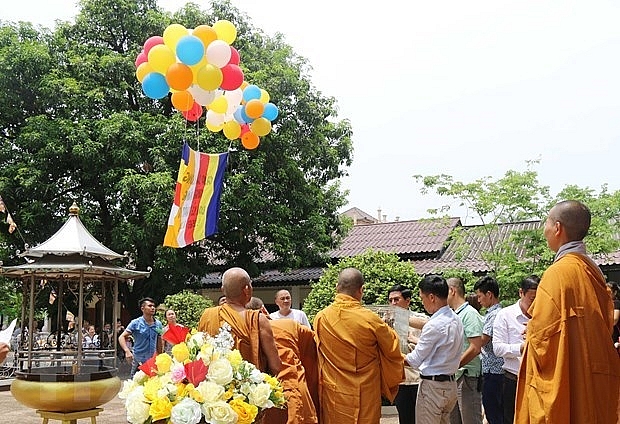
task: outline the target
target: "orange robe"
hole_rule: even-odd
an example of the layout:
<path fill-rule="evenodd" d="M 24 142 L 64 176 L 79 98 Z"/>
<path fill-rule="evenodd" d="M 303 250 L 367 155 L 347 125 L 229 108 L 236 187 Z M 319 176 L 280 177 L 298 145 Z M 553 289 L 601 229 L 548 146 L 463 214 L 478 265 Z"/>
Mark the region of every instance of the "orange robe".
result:
<path fill-rule="evenodd" d="M 198 326 L 198 331 L 205 332 L 213 336 L 217 335 L 220 327 L 225 321 L 232 327 L 232 334 L 235 341 L 235 348 L 239 350 L 244 360 L 253 364 L 262 371 L 265 371 L 267 362 L 265 356 L 260 348 L 259 337 L 259 323 L 260 311 L 246 310 L 243 316 L 225 303 L 224 305 L 205 309 L 200 319 Z"/>
<path fill-rule="evenodd" d="M 318 420 L 315 406 L 307 382 L 307 375 L 316 385 L 317 367 L 317 358 L 316 345 L 314 339 L 314 332 L 309 328 L 291 319 L 281 319 L 271 321 L 272 329 L 279 356 L 282 362 L 282 368 L 277 377 L 282 383 L 287 401 L 287 409 L 270 408 L 266 411 L 264 422 L 271 424 L 316 424 Z"/>
<path fill-rule="evenodd" d="M 381 320 L 377 314 L 365 308 L 354 298 L 344 294 L 337 294 L 334 303 L 317 314 L 314 323 L 318 348 L 320 392 L 320 424 L 360 423 L 379 424 L 381 415 L 381 396 L 393 400 L 404 377 L 404 358 L 400 350 L 397 333 Z"/>
<path fill-rule="evenodd" d="M 580 254 L 569 253 L 559 259 L 546 270 L 538 287 L 536 298 L 529 311 L 532 317 L 527 326 L 526 340 L 518 380 L 515 413 L 515 424 L 545 423 L 603 424 L 615 423 L 620 385 L 620 359 L 610 340 L 613 323 L 613 303 L 604 277 L 596 265 Z"/>

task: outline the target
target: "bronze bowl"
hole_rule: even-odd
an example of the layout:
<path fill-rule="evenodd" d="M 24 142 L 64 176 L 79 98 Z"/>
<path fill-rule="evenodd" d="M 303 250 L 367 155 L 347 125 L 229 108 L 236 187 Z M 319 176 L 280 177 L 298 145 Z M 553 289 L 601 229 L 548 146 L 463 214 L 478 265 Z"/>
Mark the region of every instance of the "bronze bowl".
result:
<path fill-rule="evenodd" d="M 81 411 L 91 409 L 109 402 L 117 395 L 121 387 L 121 382 L 117 375 L 117 369 L 112 367 L 92 366 L 82 366 L 79 373 L 73 374 L 71 367 L 57 366 L 59 367 L 49 367 L 35 368 L 30 372 L 16 372 L 16 379 L 12 382 L 10 390 L 13 396 L 18 402 L 28 407 L 40 410 L 59 412 Z"/>

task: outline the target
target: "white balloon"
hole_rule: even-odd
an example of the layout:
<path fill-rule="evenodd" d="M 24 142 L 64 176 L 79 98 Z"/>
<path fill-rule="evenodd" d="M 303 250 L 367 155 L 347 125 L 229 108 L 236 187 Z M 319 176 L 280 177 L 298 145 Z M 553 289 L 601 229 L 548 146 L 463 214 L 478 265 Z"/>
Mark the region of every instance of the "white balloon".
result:
<path fill-rule="evenodd" d="M 205 90 L 198 85 L 194 84 L 186 90 L 191 93 L 197 103 L 203 106 L 207 106 L 214 100 L 216 95 L 215 91 L 211 91 Z"/>
<path fill-rule="evenodd" d="M 220 68 L 224 67 L 230 61 L 231 55 L 231 50 L 229 45 L 225 42 L 221 40 L 214 40 L 208 45 L 206 52 L 206 56 L 208 63 Z"/>
<path fill-rule="evenodd" d="M 224 114 L 215 112 L 211 110 L 208 110 L 206 115 L 206 119 L 208 123 L 214 126 L 218 126 L 222 125 L 225 121 L 225 116 Z"/>
<path fill-rule="evenodd" d="M 227 91 L 224 95 L 228 100 L 228 104 L 227 113 L 232 115 L 236 110 L 241 103 L 243 95 L 243 91 L 239 88 L 231 91 Z"/>

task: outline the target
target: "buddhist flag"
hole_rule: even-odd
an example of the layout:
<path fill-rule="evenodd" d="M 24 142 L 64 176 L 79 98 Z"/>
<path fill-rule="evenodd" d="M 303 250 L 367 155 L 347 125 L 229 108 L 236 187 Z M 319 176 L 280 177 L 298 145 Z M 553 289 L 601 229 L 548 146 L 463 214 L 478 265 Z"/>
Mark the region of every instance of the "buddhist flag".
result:
<path fill-rule="evenodd" d="M 176 248 L 180 248 L 217 233 L 221 194 L 223 186 L 224 174 L 227 162 L 228 153 L 212 154 L 201 153 L 193 150 L 185 143 L 182 150 L 182 155 L 177 180 L 174 199 L 169 218 L 163 245 Z"/>
<path fill-rule="evenodd" d="M 9 226 L 8 232 L 12 234 L 17 228 L 17 226 L 12 217 L 10 213 L 7 212 L 7 215 L 6 222 Z"/>

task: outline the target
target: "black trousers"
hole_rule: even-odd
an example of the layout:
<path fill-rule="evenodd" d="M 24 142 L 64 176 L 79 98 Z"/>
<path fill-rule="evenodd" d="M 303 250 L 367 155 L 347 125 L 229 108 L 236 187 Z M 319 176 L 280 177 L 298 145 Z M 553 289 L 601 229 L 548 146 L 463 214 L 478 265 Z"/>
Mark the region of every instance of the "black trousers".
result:
<path fill-rule="evenodd" d="M 416 401 L 418 390 L 418 384 L 412 385 L 400 385 L 398 392 L 395 398 L 394 403 L 397 409 L 399 417 L 399 424 L 415 424 L 415 417 Z"/>
<path fill-rule="evenodd" d="M 504 417 L 503 424 L 513 424 L 514 420 L 515 405 L 516 397 L 516 389 L 517 385 L 516 376 L 509 374 L 507 376 L 506 372 L 504 376 L 503 395 L 503 407 Z"/>

